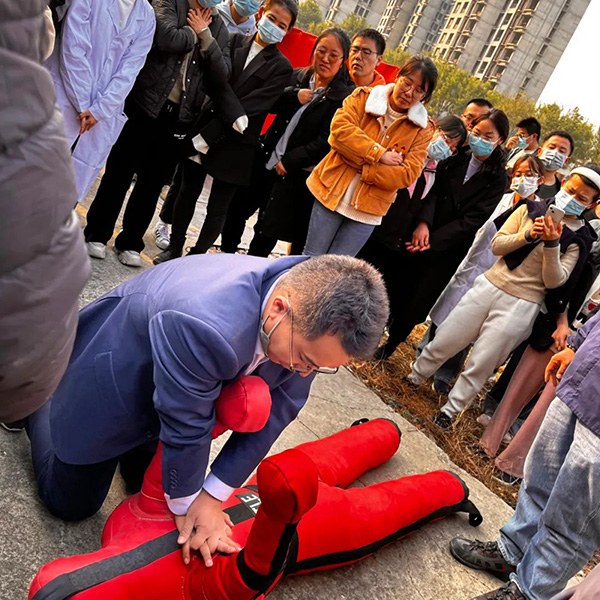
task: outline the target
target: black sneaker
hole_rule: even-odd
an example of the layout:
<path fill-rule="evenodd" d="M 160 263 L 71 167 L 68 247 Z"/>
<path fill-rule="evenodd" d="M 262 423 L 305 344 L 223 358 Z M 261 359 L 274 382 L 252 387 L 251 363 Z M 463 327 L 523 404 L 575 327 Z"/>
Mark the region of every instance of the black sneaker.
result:
<path fill-rule="evenodd" d="M 432 391 L 444 395 L 448 395 L 450 390 L 450 387 L 451 386 L 440 380 L 434 379 L 434 380 L 431 386 Z"/>
<path fill-rule="evenodd" d="M 459 537 L 454 537 L 450 543 L 450 551 L 453 557 L 461 563 L 471 568 L 485 571 L 490 573 L 503 581 L 508 581 L 510 574 L 516 571 L 516 567 L 508 563 L 504 558 L 500 552 L 497 542 L 482 542 L 478 540 L 474 541 Z"/>
<path fill-rule="evenodd" d="M 527 600 L 527 597 L 523 594 L 515 583 L 511 581 L 496 590 L 477 596 L 471 600 Z"/>
<path fill-rule="evenodd" d="M 182 248 L 172 248 L 170 247 L 165 250 L 157 255 L 153 260 L 153 264 L 156 265 L 178 258 L 182 256 Z"/>
<path fill-rule="evenodd" d="M 441 428 L 443 429 L 447 429 L 451 426 L 452 422 L 452 418 L 447 415 L 447 414 L 440 411 L 433 418 L 433 422 Z"/>
<path fill-rule="evenodd" d="M 0 426 L 7 431 L 13 433 L 17 433 L 22 432 L 25 428 L 25 420 L 20 420 L 13 422 L 0 422 Z"/>

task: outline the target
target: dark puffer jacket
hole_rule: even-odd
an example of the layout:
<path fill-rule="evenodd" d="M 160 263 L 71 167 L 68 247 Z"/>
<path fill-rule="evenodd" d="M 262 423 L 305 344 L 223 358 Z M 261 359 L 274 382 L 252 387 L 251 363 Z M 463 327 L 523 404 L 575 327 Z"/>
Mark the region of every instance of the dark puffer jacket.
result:
<path fill-rule="evenodd" d="M 210 33 L 206 32 L 200 41 L 195 33 L 187 23 L 187 16 L 190 6 L 187 0 L 154 0 L 153 5 L 156 17 L 156 29 L 153 46 L 131 92 L 130 96 L 142 110 L 150 116 L 156 118 L 160 112 L 169 95 L 180 72 L 186 55 L 193 50 L 188 66 L 184 93 L 181 100 L 179 118 L 183 122 L 192 121 L 200 112 L 206 99 L 205 86 L 210 79 L 210 85 L 219 88 L 227 84 L 231 71 L 231 65 L 229 49 L 229 33 L 217 10 L 213 10 L 212 21 L 209 27 Z"/>
<path fill-rule="evenodd" d="M 54 86 L 50 75 L 41 65 L 48 43 L 43 0 L 20 1 L 0 0 L 0 240 L 3 249 L 0 255 L 0 421 L 12 421 L 30 414 L 42 405 L 54 391 L 66 368 L 72 349 L 78 317 L 78 296 L 91 272 L 78 217 L 73 210 L 77 197 L 69 148 L 65 140 L 62 116 L 55 104 Z"/>

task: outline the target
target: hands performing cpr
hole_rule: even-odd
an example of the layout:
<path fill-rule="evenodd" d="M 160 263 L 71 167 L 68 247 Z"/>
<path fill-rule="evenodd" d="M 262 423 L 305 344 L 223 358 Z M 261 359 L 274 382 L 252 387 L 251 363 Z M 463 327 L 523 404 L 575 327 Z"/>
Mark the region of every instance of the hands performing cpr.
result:
<path fill-rule="evenodd" d="M 190 550 L 199 550 L 207 568 L 213 566 L 212 555 L 217 552 L 231 554 L 242 549 L 231 537 L 233 524 L 229 516 L 223 512 L 221 502 L 203 490 L 190 506 L 186 515 L 176 515 L 175 520 L 179 533 L 178 543 L 182 546 L 182 553 L 184 564 L 190 564 Z"/>

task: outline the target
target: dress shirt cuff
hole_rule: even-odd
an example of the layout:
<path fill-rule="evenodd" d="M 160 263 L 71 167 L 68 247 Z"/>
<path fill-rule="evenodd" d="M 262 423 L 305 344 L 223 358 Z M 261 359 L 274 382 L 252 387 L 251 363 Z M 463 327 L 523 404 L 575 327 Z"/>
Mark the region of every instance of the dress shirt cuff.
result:
<path fill-rule="evenodd" d="M 206 154 L 209 150 L 209 146 L 201 134 L 197 134 L 192 140 L 193 145 L 196 150 L 200 153 Z"/>
<path fill-rule="evenodd" d="M 174 514 L 179 516 L 186 515 L 188 511 L 190 506 L 198 496 L 202 490 L 199 491 L 189 496 L 173 499 L 171 498 L 169 494 L 164 494 L 169 510 Z"/>
<path fill-rule="evenodd" d="M 233 127 L 234 130 L 241 134 L 243 134 L 246 129 L 248 126 L 248 119 L 247 115 L 243 115 L 237 118 L 232 127 Z"/>
<path fill-rule="evenodd" d="M 217 477 L 213 473 L 209 473 L 204 482 L 203 489 L 212 496 L 218 500 L 224 502 L 230 497 L 234 490 L 234 489 L 223 482 Z"/>

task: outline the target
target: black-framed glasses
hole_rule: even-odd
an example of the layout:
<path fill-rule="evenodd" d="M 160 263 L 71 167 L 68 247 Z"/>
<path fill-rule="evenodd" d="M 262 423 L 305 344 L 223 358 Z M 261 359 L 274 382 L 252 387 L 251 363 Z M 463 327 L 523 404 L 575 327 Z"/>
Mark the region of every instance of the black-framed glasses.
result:
<path fill-rule="evenodd" d="M 379 55 L 376 51 L 371 49 L 353 45 L 350 49 L 350 54 L 358 54 L 360 53 L 363 57 L 368 58 L 374 55 Z"/>
<path fill-rule="evenodd" d="M 289 355 L 290 365 L 288 368 L 290 371 L 302 374 L 316 373 L 327 374 L 336 374 L 340 368 L 337 367 L 333 368 L 327 367 L 319 367 L 315 365 L 310 365 L 306 369 L 294 367 L 293 350 L 293 310 L 288 297 L 290 321 Z"/>

